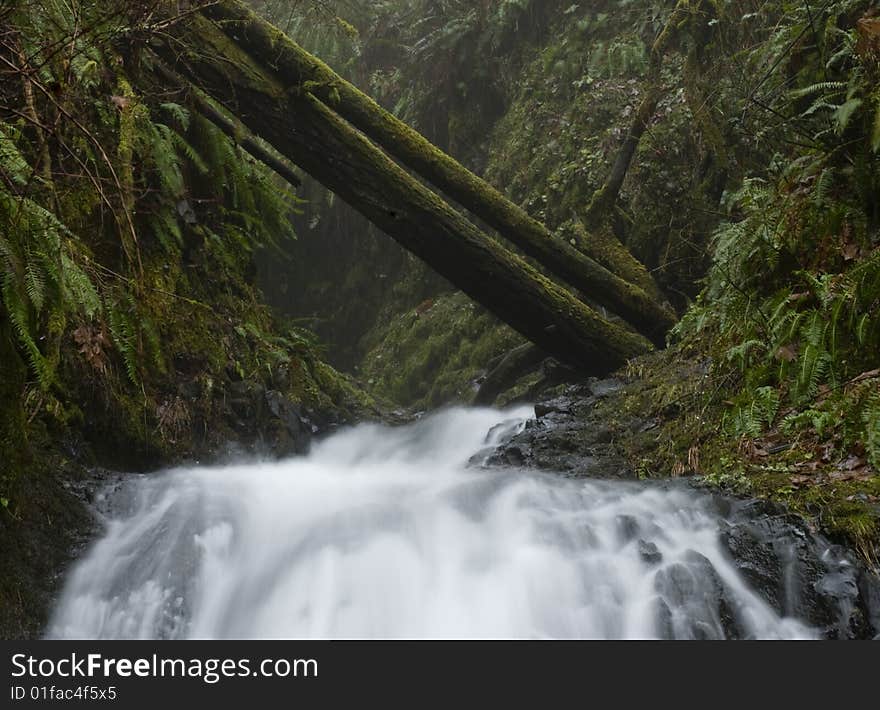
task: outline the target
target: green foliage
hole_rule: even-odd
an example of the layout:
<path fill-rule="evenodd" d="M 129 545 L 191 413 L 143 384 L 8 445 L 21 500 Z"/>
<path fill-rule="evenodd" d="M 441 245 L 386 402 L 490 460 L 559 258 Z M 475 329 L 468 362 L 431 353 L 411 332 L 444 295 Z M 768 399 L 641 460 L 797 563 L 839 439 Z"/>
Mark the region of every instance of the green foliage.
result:
<path fill-rule="evenodd" d="M 92 282 L 77 262 L 76 253 L 70 248 L 71 232 L 54 214 L 29 197 L 0 188 L 0 294 L 5 309 L 32 370 L 42 388 L 46 389 L 52 384 L 54 376 L 53 367 L 38 343 L 42 331 L 62 309 L 91 318 L 99 311 L 99 300 Z M 34 177 L 12 138 L 16 133 L 13 127 L 0 122 L 0 173 L 8 184 L 23 187 Z"/>
<path fill-rule="evenodd" d="M 776 425 L 786 433 L 809 432 L 822 439 L 830 438 L 843 449 L 863 446 L 872 463 L 878 466 L 877 429 L 880 384 L 875 371 L 880 365 L 880 240 L 877 216 L 878 161 L 875 156 L 876 92 L 877 68 L 873 54 L 857 51 L 857 30 L 842 30 L 829 22 L 812 54 L 800 57 L 799 86 L 786 94 L 799 128 L 811 141 L 775 155 L 766 176 L 747 180 L 724 200 L 728 218 L 716 232 L 713 247 L 714 260 L 702 295 L 678 327 L 676 337 L 711 339 L 718 355 L 717 370 L 730 380 L 731 369 L 738 384 L 726 422 L 732 433 L 755 438 Z M 776 32 L 790 42 L 810 29 L 796 13 Z M 837 3 L 834 9 L 853 11 L 859 3 Z"/>
<path fill-rule="evenodd" d="M 168 370 L 168 354 L 164 350 L 169 339 L 168 311 L 177 301 L 186 303 L 195 283 L 246 292 L 249 307 L 255 299 L 244 285 L 254 249 L 266 246 L 282 247 L 285 239 L 295 238 L 290 217 L 299 210 L 300 200 L 272 171 L 254 161 L 214 126 L 190 110 L 184 99 L 150 83 L 149 75 L 139 75 L 138 92 L 112 42 L 126 28 L 128 7 L 113 0 L 102 0 L 87 7 L 49 0 L 45 3 L 21 3 L 2 19 L 13 18 L 22 51 L 9 54 L 10 63 L 26 61 L 36 83 L 29 87 L 18 77 L 0 86 L 4 105 L 27 109 L 0 120 L 0 309 L 9 319 L 19 349 L 39 387 L 60 393 L 67 386 L 59 372 L 64 357 L 78 359 L 119 396 L 127 387 L 139 397 Z M 184 261 L 208 263 L 214 271 L 187 279 L 182 268 Z M 49 146 L 38 126 L 56 122 Z"/>

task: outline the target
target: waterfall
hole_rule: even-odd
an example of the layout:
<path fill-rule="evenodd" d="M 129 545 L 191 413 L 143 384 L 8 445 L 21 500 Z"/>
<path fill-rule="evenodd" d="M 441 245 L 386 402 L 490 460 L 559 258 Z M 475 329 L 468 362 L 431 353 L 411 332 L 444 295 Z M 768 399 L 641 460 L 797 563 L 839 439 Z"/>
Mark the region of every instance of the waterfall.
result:
<path fill-rule="evenodd" d="M 494 446 L 522 429 L 532 410 L 522 408 L 503 412 L 486 409 L 448 409 L 397 429 L 368 423 L 338 433 L 316 444 L 308 456 L 281 461 L 241 462 L 211 467 L 184 467 L 149 475 L 123 476 L 99 495 L 98 507 L 105 519 L 104 531 L 69 574 L 47 631 L 49 638 L 663 638 L 813 638 L 817 633 L 799 620 L 781 617 L 745 580 L 719 541 L 723 516 L 710 496 L 684 486 L 569 479 L 549 473 L 480 466 Z"/>

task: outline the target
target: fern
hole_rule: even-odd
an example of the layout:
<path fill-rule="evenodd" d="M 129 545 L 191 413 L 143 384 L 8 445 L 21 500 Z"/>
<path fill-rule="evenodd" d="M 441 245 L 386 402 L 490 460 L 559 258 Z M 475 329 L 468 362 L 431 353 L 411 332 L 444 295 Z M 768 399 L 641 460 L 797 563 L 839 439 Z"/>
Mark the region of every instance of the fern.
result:
<path fill-rule="evenodd" d="M 190 112 L 184 107 L 176 103 L 163 103 L 158 107 L 162 110 L 168 113 L 179 125 L 183 131 L 189 130 L 190 122 Z"/>
<path fill-rule="evenodd" d="M 875 468 L 880 469 L 880 391 L 869 398 L 864 407 L 861 417 L 864 428 L 864 443 L 869 460 Z"/>
<path fill-rule="evenodd" d="M 130 294 L 124 293 L 115 296 L 108 294 L 104 299 L 104 304 L 108 326 L 113 343 L 122 358 L 125 370 L 131 383 L 136 385 L 140 383 L 137 315 L 134 301 Z"/>

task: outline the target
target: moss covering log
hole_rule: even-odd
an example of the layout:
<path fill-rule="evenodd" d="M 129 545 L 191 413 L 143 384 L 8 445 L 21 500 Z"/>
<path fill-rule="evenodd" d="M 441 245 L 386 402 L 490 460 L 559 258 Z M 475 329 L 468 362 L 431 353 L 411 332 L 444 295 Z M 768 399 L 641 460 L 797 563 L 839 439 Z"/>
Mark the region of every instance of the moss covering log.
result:
<path fill-rule="evenodd" d="M 187 78 L 240 119 L 250 129 L 474 299 L 548 353 L 584 372 L 609 371 L 651 348 L 648 340 L 607 320 L 484 233 L 407 172 L 309 92 L 291 92 L 207 19 L 194 14 L 190 20 L 173 27 L 173 39 L 154 43 L 154 49 L 173 70 Z"/>
<path fill-rule="evenodd" d="M 633 285 L 563 239 L 554 237 L 546 228 L 490 185 L 433 145 L 420 134 L 337 74 L 330 68 L 237 0 L 223 0 L 203 7 L 202 12 L 217 23 L 233 41 L 274 71 L 285 87 L 312 94 L 393 156 L 485 222 L 548 271 L 596 302 L 617 314 L 659 346 L 665 345 L 665 334 L 675 323 L 675 315 L 644 289 L 644 284 Z"/>
<path fill-rule="evenodd" d="M 541 349 L 530 343 L 526 343 L 515 348 L 508 352 L 501 360 L 486 376 L 474 398 L 473 404 L 484 406 L 491 406 L 505 390 L 513 386 L 517 379 L 538 366 L 547 356 Z"/>

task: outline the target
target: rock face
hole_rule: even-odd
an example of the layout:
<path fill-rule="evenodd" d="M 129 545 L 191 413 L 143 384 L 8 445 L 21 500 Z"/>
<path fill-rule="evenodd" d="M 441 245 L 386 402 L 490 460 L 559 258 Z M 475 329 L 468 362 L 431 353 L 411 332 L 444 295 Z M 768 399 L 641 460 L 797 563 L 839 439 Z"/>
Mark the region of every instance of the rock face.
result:
<path fill-rule="evenodd" d="M 880 587 L 877 577 L 866 570 L 845 549 L 810 531 L 800 519 L 771 504 L 759 501 L 732 502 L 721 537 L 722 546 L 730 555 L 744 578 L 780 614 L 803 620 L 821 629 L 828 639 L 874 638 L 880 633 L 878 622 Z"/>
<path fill-rule="evenodd" d="M 488 463 L 498 465 L 520 465 L 556 471 L 573 477 L 586 476 L 597 478 L 636 479 L 635 473 L 622 456 L 615 450 L 612 429 L 589 416 L 597 401 L 618 390 L 623 385 L 618 379 L 592 380 L 587 384 L 569 387 L 564 394 L 536 405 L 536 419 L 529 422 L 521 433 L 499 448 Z"/>
<path fill-rule="evenodd" d="M 264 388 L 261 384 L 250 381 L 240 381 L 229 384 L 225 412 L 225 418 L 243 444 L 258 450 L 262 449 L 275 456 L 282 457 L 308 453 L 313 435 L 331 427 L 333 423 L 307 410 L 287 397 L 281 391 Z"/>

